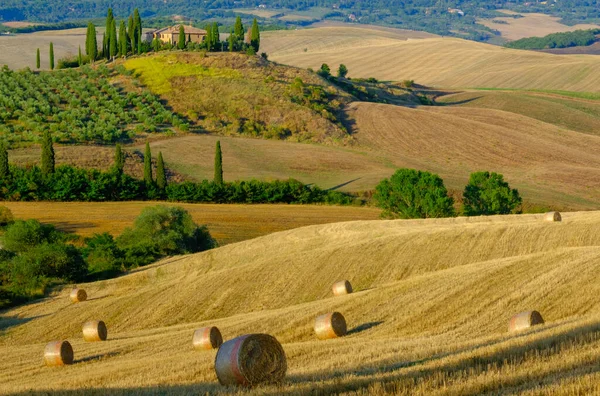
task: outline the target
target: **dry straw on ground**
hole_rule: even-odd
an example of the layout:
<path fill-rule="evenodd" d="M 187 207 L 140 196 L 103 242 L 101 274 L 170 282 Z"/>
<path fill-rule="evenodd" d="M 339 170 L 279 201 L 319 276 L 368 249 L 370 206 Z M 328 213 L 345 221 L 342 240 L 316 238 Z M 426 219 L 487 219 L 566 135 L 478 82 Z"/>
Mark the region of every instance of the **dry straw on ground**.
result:
<path fill-rule="evenodd" d="M 82 289 L 80 289 L 76 288 L 72 290 L 70 294 L 70 298 L 72 302 L 82 302 L 86 300 L 87 298 L 87 293 Z"/>
<path fill-rule="evenodd" d="M 509 326 L 509 331 L 521 331 L 536 325 L 543 324 L 545 323 L 541 315 L 538 311 L 527 311 L 515 315 L 510 319 Z"/>
<path fill-rule="evenodd" d="M 349 294 L 353 292 L 352 286 L 348 280 L 344 280 L 344 281 L 337 282 L 332 286 L 333 294 L 336 296 L 344 295 Z"/>
<path fill-rule="evenodd" d="M 47 366 L 55 366 L 68 365 L 73 363 L 74 353 L 71 344 L 67 341 L 54 341 L 47 344 L 44 351 L 44 361 Z"/>
<path fill-rule="evenodd" d="M 558 222 L 562 221 L 562 218 L 560 212 L 554 211 L 550 211 L 552 212 L 548 212 L 544 215 L 544 219 L 545 221 L 554 222 Z"/>
<path fill-rule="evenodd" d="M 285 377 L 287 366 L 286 355 L 280 343 L 272 336 L 265 334 L 251 334 L 238 337 L 224 343 L 218 350 L 215 361 L 215 369 L 219 382 L 223 385 L 233 385 L 252 386 L 267 383 L 281 383 Z"/>
<path fill-rule="evenodd" d="M 107 327 L 103 321 L 89 321 L 83 324 L 83 336 L 84 340 L 89 342 L 100 341 L 105 341 L 107 338 Z"/>
<path fill-rule="evenodd" d="M 316 334 L 318 338 L 323 340 L 327 339 L 340 337 L 345 335 L 347 331 L 347 327 L 346 322 L 344 317 L 341 313 L 337 312 L 332 312 L 317 317 L 315 322 L 314 329 Z"/>
<path fill-rule="evenodd" d="M 198 329 L 194 332 L 193 339 L 192 341 L 194 349 L 199 350 L 208 350 L 218 348 L 222 345 L 223 341 L 222 335 L 218 328 L 213 326 L 214 327 L 206 327 Z"/>

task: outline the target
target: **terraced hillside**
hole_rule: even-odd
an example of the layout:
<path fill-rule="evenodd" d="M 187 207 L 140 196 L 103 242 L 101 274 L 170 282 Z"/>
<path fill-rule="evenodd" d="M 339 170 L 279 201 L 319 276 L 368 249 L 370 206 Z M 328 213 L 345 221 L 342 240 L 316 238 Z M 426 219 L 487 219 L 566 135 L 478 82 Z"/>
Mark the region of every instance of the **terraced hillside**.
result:
<path fill-rule="evenodd" d="M 213 368 L 214 352 L 196 352 L 190 346 L 193 329 L 209 324 L 219 326 L 226 339 L 250 332 L 269 332 L 282 342 L 288 358 L 288 376 L 283 386 L 238 391 L 244 394 L 321 393 L 449 395 L 492 394 L 592 394 L 600 391 L 597 361 L 600 356 L 600 287 L 597 282 L 600 213 L 565 213 L 563 223 L 544 223 L 539 215 L 468 218 L 419 221 L 366 221 L 307 227 L 271 235 L 187 257 L 172 258 L 117 279 L 82 285 L 91 297 L 86 303 L 70 304 L 67 288 L 45 300 L 2 313 L 0 342 L 4 355 L 0 369 L 1 391 L 34 394 L 60 389 L 62 394 L 127 394 L 230 393 L 238 390 L 218 386 Z M 316 315 L 335 310 L 342 312 L 349 323 L 350 335 L 337 340 L 317 341 L 311 329 Z M 75 346 L 75 365 L 49 369 L 40 363 L 45 342 L 64 337 Z M 508 320 L 514 313 L 532 309 L 540 310 L 547 324 L 519 334 L 507 333 Z M 81 324 L 88 319 L 104 319 L 109 327 L 109 341 L 101 343 L 84 343 L 81 339 Z M 340 279 L 350 279 L 357 292 L 343 297 L 331 298 L 330 284 Z"/>
<path fill-rule="evenodd" d="M 324 27 L 320 28 L 264 33 L 261 43 L 261 51 L 266 51 L 272 60 L 289 65 L 317 69 L 325 62 L 335 69 L 342 63 L 348 67 L 351 77 L 374 77 L 378 79 L 400 81 L 410 78 L 423 85 L 447 88 L 464 88 L 475 87 L 498 88 L 553 89 L 575 91 L 600 92 L 600 60 L 593 56 L 578 56 L 552 55 L 538 52 L 514 50 L 465 40 L 445 37 L 414 39 L 399 38 L 379 30 L 347 27 Z"/>

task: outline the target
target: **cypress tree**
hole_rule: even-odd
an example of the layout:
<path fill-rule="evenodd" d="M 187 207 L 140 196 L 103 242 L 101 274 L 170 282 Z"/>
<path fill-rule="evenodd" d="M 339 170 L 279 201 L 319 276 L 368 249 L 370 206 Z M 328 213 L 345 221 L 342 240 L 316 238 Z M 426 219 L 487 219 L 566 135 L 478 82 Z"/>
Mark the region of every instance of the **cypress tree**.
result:
<path fill-rule="evenodd" d="M 91 62 L 94 62 L 98 56 L 98 47 L 96 35 L 96 30 L 95 26 L 90 22 L 88 25 L 88 29 L 86 41 L 86 54 L 89 58 Z M 105 46 L 105 41 L 102 45 Z"/>
<path fill-rule="evenodd" d="M 8 177 L 10 174 L 8 158 L 8 153 L 6 143 L 5 141 L 0 141 L 0 179 L 4 179 Z"/>
<path fill-rule="evenodd" d="M 214 22 L 212 28 L 212 39 L 213 41 L 212 46 L 215 50 L 219 50 L 220 48 L 220 36 L 218 24 L 217 22 Z"/>
<path fill-rule="evenodd" d="M 128 21 L 128 29 L 129 45 L 129 49 L 130 47 L 132 53 L 135 53 L 135 48 L 137 48 L 135 45 L 135 32 L 134 21 L 132 16 L 129 16 Z"/>
<path fill-rule="evenodd" d="M 122 56 L 126 56 L 127 54 L 127 33 L 125 23 L 124 21 L 121 21 L 119 31 L 119 55 Z"/>
<path fill-rule="evenodd" d="M 220 141 L 217 141 L 216 146 L 215 156 L 214 177 L 214 182 L 218 184 L 223 184 L 223 180 L 222 157 L 222 153 L 220 143 Z"/>
<path fill-rule="evenodd" d="M 115 149 L 114 166 L 116 173 L 121 174 L 122 174 L 124 170 L 125 160 L 124 153 L 123 155 L 121 144 L 117 144 Z"/>
<path fill-rule="evenodd" d="M 78 64 L 81 68 L 83 62 L 82 57 L 81 46 L 79 46 L 78 53 Z"/>
<path fill-rule="evenodd" d="M 106 59 L 109 59 L 111 55 L 111 33 L 114 20 L 114 17 L 112 8 L 108 8 L 106 20 L 105 33 L 106 43 L 104 50 L 104 55 Z"/>
<path fill-rule="evenodd" d="M 146 142 L 145 152 L 144 157 L 144 179 L 147 184 L 152 184 L 153 182 L 152 171 L 152 163 L 151 152 L 150 147 L 148 142 Z"/>
<path fill-rule="evenodd" d="M 159 152 L 157 162 L 156 181 L 157 185 L 160 190 L 164 190 L 166 187 L 167 183 L 165 170 L 164 163 L 162 155 L 162 152 Z"/>
<path fill-rule="evenodd" d="M 138 8 L 137 7 L 134 11 L 134 17 L 133 15 L 134 23 L 134 28 L 136 43 L 135 41 L 136 46 L 134 47 L 138 54 L 142 53 L 141 52 L 142 36 L 142 21 L 139 12 Z"/>
<path fill-rule="evenodd" d="M 36 68 L 39 69 L 40 69 L 41 65 L 40 53 L 40 49 L 38 48 L 37 47 L 36 60 Z"/>
<path fill-rule="evenodd" d="M 229 36 L 228 41 L 229 45 L 229 51 L 232 52 L 234 51 L 235 43 L 235 35 L 233 29 L 232 29 Z"/>
<path fill-rule="evenodd" d="M 54 49 L 53 44 L 54 43 L 50 42 L 49 53 L 49 57 L 50 69 L 53 70 L 54 70 L 55 65 L 54 60 Z"/>
<path fill-rule="evenodd" d="M 254 18 L 251 31 L 250 40 L 250 45 L 254 48 L 255 52 L 259 52 L 260 42 L 260 33 L 258 24 L 256 18 Z"/>
<path fill-rule="evenodd" d="M 112 58 L 116 56 L 118 52 L 118 45 L 116 29 L 116 22 L 113 18 L 113 21 L 111 27 L 109 38 L 109 43 L 110 57 Z"/>
<path fill-rule="evenodd" d="M 107 32 L 103 33 L 103 38 L 102 49 L 101 56 L 104 58 L 108 57 L 107 56 L 107 40 L 106 33 Z"/>
<path fill-rule="evenodd" d="M 53 148 L 53 144 L 52 139 L 50 134 L 47 130 L 43 135 L 42 142 L 41 171 L 43 175 L 48 175 L 54 173 L 55 167 L 55 156 Z"/>
<path fill-rule="evenodd" d="M 178 40 L 178 48 L 181 50 L 185 49 L 186 45 L 185 34 L 185 30 L 183 25 L 180 25 L 179 29 Z"/>
<path fill-rule="evenodd" d="M 207 51 L 211 52 L 213 48 L 212 45 L 213 41 L 212 36 L 212 28 L 211 24 L 208 24 L 206 27 L 207 35 L 205 40 L 207 49 Z"/>
<path fill-rule="evenodd" d="M 241 18 L 240 16 L 237 16 L 236 21 L 234 27 L 234 32 L 235 36 L 236 46 L 235 50 L 242 50 L 243 48 L 243 43 L 245 31 L 244 27 L 242 23 Z"/>

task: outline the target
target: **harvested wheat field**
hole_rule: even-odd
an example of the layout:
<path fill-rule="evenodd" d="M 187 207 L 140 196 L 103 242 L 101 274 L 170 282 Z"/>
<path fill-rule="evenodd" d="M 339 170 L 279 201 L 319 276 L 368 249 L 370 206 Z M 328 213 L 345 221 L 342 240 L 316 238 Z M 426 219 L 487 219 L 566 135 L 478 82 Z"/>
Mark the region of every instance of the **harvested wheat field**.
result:
<path fill-rule="evenodd" d="M 500 32 L 502 37 L 509 40 L 516 40 L 528 37 L 542 37 L 553 33 L 566 32 L 578 30 L 596 29 L 600 26 L 591 24 L 566 25 L 559 22 L 560 18 L 538 13 L 518 13 L 507 10 L 498 10 L 508 15 L 507 17 L 497 17 L 493 19 L 479 19 L 478 23 Z M 520 15 L 520 17 L 516 18 L 509 15 Z"/>
<path fill-rule="evenodd" d="M 596 153 L 600 151 L 600 137 L 569 130 L 517 114 L 498 110 L 460 107 L 422 107 L 415 109 L 372 103 L 354 103 L 349 106 L 348 116 L 355 126 L 353 133 L 359 145 L 366 147 L 388 158 L 398 167 L 408 167 L 436 172 L 443 178 L 447 186 L 458 189 L 465 185 L 471 172 L 486 170 L 502 173 L 512 186 L 516 186 L 524 197 L 538 203 L 549 203 L 574 208 L 597 208 L 600 197 L 600 161 Z"/>
<path fill-rule="evenodd" d="M 378 29 L 358 29 L 350 27 L 325 27 L 320 28 L 286 31 L 266 32 L 262 35 L 261 50 L 269 53 L 269 58 L 280 63 L 307 68 L 319 69 L 322 63 L 327 63 L 334 70 L 342 63 L 348 67 L 350 77 L 356 77 L 400 81 L 413 78 L 417 83 L 429 86 L 448 88 L 464 88 L 475 87 L 500 88 L 554 89 L 593 92 L 600 92 L 600 59 L 594 56 L 578 55 L 553 55 L 539 52 L 516 50 L 454 38 L 444 37 L 415 39 L 397 38 Z"/>
<path fill-rule="evenodd" d="M 254 238 L 276 232 L 316 224 L 322 224 L 356 220 L 373 220 L 379 218 L 381 211 L 374 208 L 308 205 L 233 205 L 172 203 L 175 206 L 181 206 L 190 213 L 197 224 L 207 225 L 212 236 L 222 245 Z M 157 205 L 162 202 L 114 202 L 94 203 L 72 202 L 2 202 L 1 205 L 9 208 L 17 219 L 36 219 L 42 222 L 54 224 L 61 230 L 74 233 L 87 238 L 95 233 L 107 232 L 117 236 L 127 227 L 131 227 L 135 219 L 144 208 Z"/>
<path fill-rule="evenodd" d="M 2 312 L 0 343 L 4 356 L 0 364 L 0 388 L 3 393 L 36 394 L 53 391 L 59 394 L 204 394 L 233 393 L 271 395 L 308 393 L 449 395 L 502 394 L 547 395 L 600 393 L 600 305 L 598 281 L 600 245 L 600 212 L 565 213 L 562 223 L 545 223 L 541 215 L 532 215 L 400 221 L 364 221 L 311 226 L 278 233 L 189 256 L 171 258 L 115 279 L 80 285 L 92 296 L 87 302 L 72 304 L 69 300 L 70 285 L 41 301 Z M 213 365 L 216 351 L 195 352 L 190 342 L 194 330 L 206 326 L 218 326 L 225 341 L 244 334 L 266 333 L 275 336 L 286 352 L 287 374 L 282 386 L 267 385 L 252 389 L 225 388 L 218 384 Z M 317 340 L 313 330 L 315 317 L 330 312 L 344 312 L 349 334 L 339 339 Z M 63 338 L 73 345 L 74 365 L 61 367 L 45 367 L 42 360 L 45 344 Z M 546 323 L 516 334 L 507 332 L 507 323 L 514 314 L 535 309 L 542 313 Z M 93 318 L 103 318 L 111 334 L 107 341 L 87 344 L 81 337 L 81 324 Z M 333 298 L 330 285 L 340 279 L 351 279 L 355 293 Z"/>

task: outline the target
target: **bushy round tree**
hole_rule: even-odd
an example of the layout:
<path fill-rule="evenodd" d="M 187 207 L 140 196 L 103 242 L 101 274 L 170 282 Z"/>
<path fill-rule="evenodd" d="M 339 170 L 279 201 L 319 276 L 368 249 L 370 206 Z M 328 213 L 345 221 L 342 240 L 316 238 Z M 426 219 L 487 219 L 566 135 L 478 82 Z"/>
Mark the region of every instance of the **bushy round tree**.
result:
<path fill-rule="evenodd" d="M 486 172 L 480 172 L 472 173 L 463 193 L 463 213 L 468 216 L 507 214 L 511 213 L 523 202 L 517 189 L 511 189 L 508 183 L 504 181 L 502 174 Z"/>
<path fill-rule="evenodd" d="M 450 217 L 456 215 L 453 206 L 454 201 L 448 194 L 442 179 L 437 175 L 429 172 L 410 169 L 398 169 L 391 178 L 382 180 L 376 187 L 375 200 L 384 211 L 382 216 L 396 218 L 427 218 Z"/>

